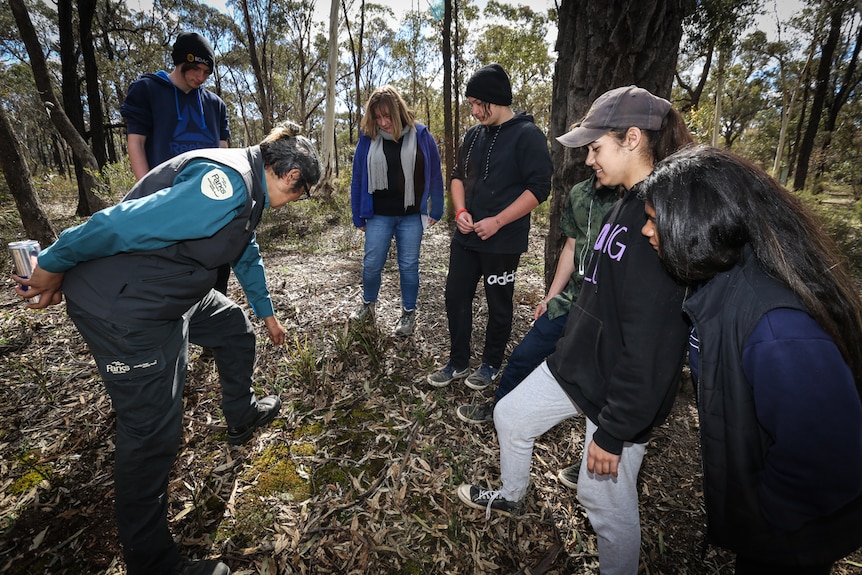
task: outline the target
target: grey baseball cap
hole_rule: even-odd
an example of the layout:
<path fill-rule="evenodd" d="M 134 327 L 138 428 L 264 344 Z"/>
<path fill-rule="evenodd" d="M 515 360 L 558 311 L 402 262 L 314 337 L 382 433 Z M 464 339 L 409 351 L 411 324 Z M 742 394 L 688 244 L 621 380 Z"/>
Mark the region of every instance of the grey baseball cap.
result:
<path fill-rule="evenodd" d="M 586 145 L 594 141 L 612 129 L 635 127 L 646 130 L 658 130 L 671 107 L 670 102 L 634 85 L 612 89 L 598 97 L 591 106 L 585 117 L 568 132 L 556 138 L 562 145 L 574 148 Z"/>

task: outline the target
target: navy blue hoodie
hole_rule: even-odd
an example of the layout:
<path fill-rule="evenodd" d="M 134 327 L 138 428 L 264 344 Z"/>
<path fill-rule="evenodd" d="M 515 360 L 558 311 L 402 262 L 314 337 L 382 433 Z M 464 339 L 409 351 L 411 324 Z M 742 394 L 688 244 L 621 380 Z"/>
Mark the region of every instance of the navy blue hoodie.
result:
<path fill-rule="evenodd" d="M 225 103 L 215 94 L 201 87 L 186 93 L 174 86 L 165 70 L 154 74 L 145 74 L 131 84 L 120 110 L 126 122 L 128 133 L 146 136 L 145 151 L 148 164 L 151 168 L 184 152 L 205 148 L 218 148 L 222 140 L 227 141 L 230 137 Z"/>

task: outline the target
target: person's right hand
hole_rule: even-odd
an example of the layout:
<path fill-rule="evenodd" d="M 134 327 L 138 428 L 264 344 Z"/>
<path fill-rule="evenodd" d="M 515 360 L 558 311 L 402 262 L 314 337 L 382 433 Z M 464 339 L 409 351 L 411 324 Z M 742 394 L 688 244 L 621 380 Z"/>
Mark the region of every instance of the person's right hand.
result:
<path fill-rule="evenodd" d="M 466 235 L 474 231 L 474 224 L 472 216 L 470 213 L 465 211 L 466 212 L 462 212 L 456 220 L 456 224 L 458 229 L 461 233 Z"/>
<path fill-rule="evenodd" d="M 588 448 L 587 468 L 590 473 L 594 473 L 600 475 L 607 475 L 618 476 L 618 468 L 620 460 L 620 455 L 611 454 L 599 446 L 593 441 L 591 441 Z"/>
<path fill-rule="evenodd" d="M 40 296 L 39 302 L 34 303 L 27 303 L 27 307 L 33 309 L 42 309 L 62 302 L 62 293 L 61 289 L 64 276 L 64 273 L 55 273 L 49 272 L 41 268 L 37 265 L 29 278 L 23 278 L 19 276 L 12 275 L 13 280 L 19 284 L 15 289 L 16 293 L 24 298 L 32 298 L 36 296 Z"/>

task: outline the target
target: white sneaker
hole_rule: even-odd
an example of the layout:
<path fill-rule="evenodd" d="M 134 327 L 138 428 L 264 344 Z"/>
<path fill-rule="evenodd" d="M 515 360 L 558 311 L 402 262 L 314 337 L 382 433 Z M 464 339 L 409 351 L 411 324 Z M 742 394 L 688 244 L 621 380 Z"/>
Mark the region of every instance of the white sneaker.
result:
<path fill-rule="evenodd" d="M 413 334 L 415 328 L 416 310 L 405 310 L 403 311 L 394 335 L 404 337 L 409 336 Z"/>
<path fill-rule="evenodd" d="M 376 302 L 364 302 L 359 309 L 350 314 L 350 320 L 359 322 L 374 321 L 375 317 L 375 310 Z"/>

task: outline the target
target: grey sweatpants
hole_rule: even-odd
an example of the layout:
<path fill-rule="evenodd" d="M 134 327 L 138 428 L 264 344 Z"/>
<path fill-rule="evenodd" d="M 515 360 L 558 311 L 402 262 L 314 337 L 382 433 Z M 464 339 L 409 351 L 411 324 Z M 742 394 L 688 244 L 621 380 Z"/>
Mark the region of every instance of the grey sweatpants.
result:
<path fill-rule="evenodd" d="M 585 440 L 578 481 L 577 497 L 586 510 L 598 540 L 601 575 L 637 575 L 640 551 L 640 530 L 637 485 L 637 478 L 647 444 L 624 443 L 617 476 L 593 474 L 587 471 L 587 453 L 597 426 L 587 418 Z M 535 439 L 565 419 L 583 414 L 561 387 L 544 362 L 523 381 L 496 404 L 494 418 L 500 449 L 501 477 L 502 481 L 501 496 L 511 501 L 518 501 L 524 497 L 529 486 L 531 460 Z"/>
<path fill-rule="evenodd" d="M 180 558 L 168 528 L 167 517 L 168 502 L 167 491 L 170 470 L 177 455 L 182 433 L 183 393 L 187 370 L 189 341 L 211 349 L 219 371 L 222 394 L 222 410 L 229 426 L 247 425 L 257 417 L 256 399 L 251 389 L 255 352 L 255 334 L 243 310 L 221 293 L 213 290 L 176 320 L 131 322 L 120 318 L 109 321 L 88 314 L 70 301 L 66 307 L 69 315 L 88 344 L 109 394 L 117 417 L 114 472 L 116 518 L 128 574 L 170 573 Z"/>

